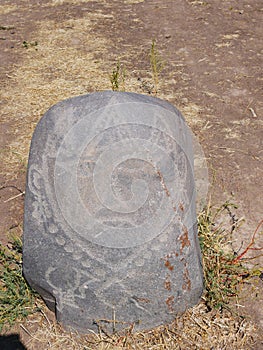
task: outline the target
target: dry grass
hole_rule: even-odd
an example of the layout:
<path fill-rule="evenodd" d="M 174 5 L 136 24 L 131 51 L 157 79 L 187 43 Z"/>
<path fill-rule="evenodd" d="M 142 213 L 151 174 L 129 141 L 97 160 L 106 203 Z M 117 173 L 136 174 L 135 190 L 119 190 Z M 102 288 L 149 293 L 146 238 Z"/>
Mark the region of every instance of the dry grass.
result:
<path fill-rule="evenodd" d="M 17 5 L 0 5 L 0 14 L 6 14 L 10 12 L 15 11 L 17 9 Z"/>
<path fill-rule="evenodd" d="M 22 65 L 17 65 L 1 93 L 1 98 L 3 102 L 2 113 L 6 122 L 11 122 L 13 126 L 14 140 L 7 149 L 0 152 L 3 173 L 6 178 L 13 179 L 21 175 L 21 171 L 25 172 L 31 137 L 34 129 L 40 118 L 48 108 L 59 101 L 72 96 L 111 88 L 109 77 L 117 58 L 113 59 L 107 55 L 107 49 L 112 44 L 102 36 L 96 36 L 96 41 L 91 33 L 96 22 L 103 19 L 104 15 L 100 11 L 89 13 L 85 18 L 60 22 L 46 21 L 40 25 L 38 32 L 32 40 L 37 41 L 38 45 L 25 48 L 26 58 Z M 64 331 L 61 327 L 49 318 L 47 309 L 42 304 L 42 313 L 31 316 L 19 327 L 27 349 L 138 349 L 246 349 L 253 348 L 255 329 L 252 323 L 239 317 L 226 310 L 209 311 L 204 301 L 180 317 L 176 318 L 173 324 L 141 333 L 132 333 L 130 329 L 122 334 L 107 336 L 102 332 L 97 335 L 81 336 L 77 334 Z M 125 85 L 127 91 L 143 92 L 134 72 L 127 72 Z M 186 104 L 182 109 L 186 116 L 197 120 L 200 109 L 197 105 Z M 1 6 L 1 13 L 7 13 L 15 7 Z M 180 97 L 180 92 L 171 91 L 169 96 L 166 92 L 166 98 L 173 100 L 176 92 Z M 55 6 L 67 2 L 63 0 L 54 0 L 49 3 Z M 141 1 L 130 1 L 126 3 L 137 3 Z M 79 0 L 70 2 L 79 3 L 84 2 Z M 159 81 L 161 92 L 163 82 Z M 159 97 L 165 97 L 160 92 Z M 128 51 L 126 58 L 131 55 Z"/>
<path fill-rule="evenodd" d="M 196 306 L 175 318 L 173 323 L 142 332 L 134 332 L 132 325 L 120 332 L 111 335 L 104 332 L 103 326 L 98 326 L 98 334 L 93 333 L 82 335 L 64 330 L 55 320 L 53 315 L 39 299 L 32 303 L 33 295 L 28 288 L 21 274 L 21 246 L 16 239 L 15 244 L 15 250 L 9 250 L 3 254 L 3 266 L 7 269 L 5 283 L 1 285 L 0 291 L 1 299 L 4 295 L 6 300 L 12 298 L 10 306 L 13 310 L 11 318 L 27 316 L 26 320 L 20 324 L 20 333 L 28 350 L 42 349 L 180 349 L 252 349 L 258 337 L 256 327 L 248 320 L 238 314 L 239 303 L 238 298 L 238 289 L 244 282 L 244 273 L 255 277 L 254 272 L 250 273 L 248 269 L 241 265 L 240 261 L 244 256 L 243 252 L 238 256 L 233 255 L 229 246 L 229 238 L 233 231 L 233 223 L 229 222 L 229 227 L 222 228 L 214 219 L 220 222 L 220 213 L 224 210 L 228 210 L 231 205 L 225 204 L 218 210 L 213 211 L 209 208 L 203 211 L 199 217 L 199 232 L 203 254 L 205 281 L 205 291 L 201 302 Z M 7 286 L 19 286 L 19 292 L 14 293 Z M 249 248 L 253 247 L 258 228 L 253 235 Z M 226 277 L 231 282 L 226 284 Z M 41 310 L 37 314 L 35 310 Z"/>
<path fill-rule="evenodd" d="M 108 54 L 108 48 L 112 46 L 111 42 L 96 33 L 96 40 L 94 40 L 93 30 L 96 23 L 112 17 L 112 15 L 104 15 L 100 10 L 89 12 L 85 18 L 66 20 L 61 22 L 49 21 L 41 22 L 39 30 L 24 49 L 26 56 L 23 65 L 16 65 L 13 72 L 8 82 L 1 92 L 3 122 L 12 123 L 15 140 L 9 145 L 9 149 L 0 151 L 1 162 L 5 165 L 1 171 L 7 176 L 14 179 L 21 174 L 21 166 L 17 167 L 18 163 L 22 164 L 25 173 L 31 137 L 38 121 L 48 108 L 60 101 L 67 98 L 96 91 L 111 89 L 109 75 L 116 66 L 116 62 L 119 58 L 125 70 L 125 90 L 147 94 L 152 92 L 153 88 L 151 79 L 150 62 L 145 62 L 149 67 L 149 71 L 139 71 L 126 69 L 126 61 L 130 59 L 130 64 L 143 54 L 148 60 L 152 42 L 148 43 L 148 54 L 135 48 L 130 48 L 125 57 L 116 57 Z M 187 119 L 196 120 L 200 111 L 199 106 L 180 106 Z M 164 92 L 165 81 L 159 80 L 159 97 L 173 100 L 176 92 Z M 50 1 L 50 5 L 57 5 L 57 1 Z M 143 76 L 142 80 L 138 82 L 138 76 Z M 37 42 L 36 46 L 29 44 Z M 73 3 L 82 3 L 77 0 Z M 68 2 L 63 0 L 58 3 Z M 131 55 L 135 54 L 136 58 Z"/>
<path fill-rule="evenodd" d="M 120 334 L 106 335 L 101 332 L 99 334 L 81 335 L 74 333 L 65 331 L 57 324 L 49 320 L 47 315 L 44 312 L 36 317 L 29 317 L 26 323 L 21 326 L 23 336 L 26 340 L 25 344 L 28 350 L 39 348 L 48 349 L 99 349 L 103 350 L 110 349 L 193 349 L 200 349 L 204 350 L 209 349 L 252 349 L 255 339 L 255 327 L 249 321 L 235 317 L 228 311 L 221 312 L 217 311 L 208 312 L 204 303 L 200 303 L 199 305 L 189 310 L 183 315 L 175 319 L 173 323 L 169 325 L 156 328 L 148 331 L 133 334 L 130 328 Z"/>
<path fill-rule="evenodd" d="M 233 255 L 230 245 L 230 236 L 233 232 L 233 223 L 226 224 L 224 219 L 224 229 L 221 224 L 221 213 L 232 207 L 227 203 L 217 210 L 205 209 L 199 216 L 199 233 L 202 247 L 206 290 L 200 303 L 180 316 L 176 317 L 173 323 L 147 331 L 135 333 L 131 326 L 119 333 L 109 335 L 104 332 L 102 327 L 98 328 L 98 334 L 81 335 L 77 333 L 66 331 L 55 321 L 54 316 L 39 299 L 32 302 L 33 295 L 26 285 L 21 273 L 21 245 L 19 240 L 15 240 L 13 250 L 10 243 L 8 250 L 4 247 L 3 266 L 6 270 L 5 277 L 0 289 L 1 300 L 8 300 L 12 309 L 11 322 L 17 317 L 27 316 L 26 320 L 20 324 L 20 333 L 28 350 L 41 349 L 146 349 L 253 349 L 253 345 L 257 339 L 257 331 L 255 326 L 248 320 L 237 314 L 240 306 L 237 288 L 245 284 L 241 274 L 248 274 L 249 270 L 240 264 L 234 264 L 245 256 L 242 252 L 239 256 Z M 257 229 L 252 238 L 250 248 L 255 243 Z M 232 283 L 228 285 L 224 282 L 226 278 Z M 19 286 L 19 294 L 15 286 Z M 35 310 L 41 310 L 37 314 Z"/>
<path fill-rule="evenodd" d="M 18 66 L 10 78 L 10 82 L 2 92 L 2 99 L 4 103 L 2 113 L 7 122 L 12 122 L 15 140 L 10 146 L 8 154 L 3 154 L 6 166 L 5 170 L 8 177 L 18 176 L 17 171 L 17 163 L 21 162 L 26 165 L 31 137 L 37 123 L 46 110 L 59 101 L 72 96 L 99 90 L 110 89 L 110 83 L 108 77 L 108 71 L 104 71 L 101 66 L 102 62 L 95 59 L 94 55 L 98 54 L 102 55 L 107 44 L 103 38 L 94 41 L 89 32 L 92 26 L 92 21 L 101 18 L 101 14 L 93 13 L 90 18 L 66 21 L 59 24 L 52 21 L 45 21 L 35 39 L 38 43 L 37 47 L 24 48 L 27 58 L 23 66 Z M 74 40 L 80 40 L 84 49 L 82 52 L 74 47 Z"/>

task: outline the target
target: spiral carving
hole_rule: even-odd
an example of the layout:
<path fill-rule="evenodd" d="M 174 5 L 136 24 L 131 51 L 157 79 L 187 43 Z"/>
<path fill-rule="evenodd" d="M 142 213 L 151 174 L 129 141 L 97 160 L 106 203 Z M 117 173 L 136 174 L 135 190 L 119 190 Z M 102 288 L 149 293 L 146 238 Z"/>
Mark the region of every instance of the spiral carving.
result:
<path fill-rule="evenodd" d="M 190 132 L 181 116 L 162 107 L 155 105 L 137 102 L 112 104 L 80 118 L 69 131 L 62 141 L 57 154 L 55 166 L 55 183 L 56 197 L 61 211 L 66 221 L 81 238 L 106 247 L 125 248 L 137 246 L 149 241 L 163 232 L 175 220 L 184 222 L 186 226 L 193 225 L 192 218 L 195 196 L 193 162 L 193 155 Z"/>

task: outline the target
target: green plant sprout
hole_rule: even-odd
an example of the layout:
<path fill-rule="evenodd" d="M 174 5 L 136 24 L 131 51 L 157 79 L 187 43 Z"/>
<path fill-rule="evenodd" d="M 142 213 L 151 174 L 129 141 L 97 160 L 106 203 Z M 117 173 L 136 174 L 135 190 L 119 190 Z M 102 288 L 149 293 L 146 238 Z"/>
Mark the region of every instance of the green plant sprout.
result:
<path fill-rule="evenodd" d="M 126 74 L 125 70 L 121 65 L 119 60 L 118 59 L 116 66 L 113 70 L 110 76 L 110 80 L 112 89 L 114 91 L 119 91 L 121 85 L 123 86 L 122 90 L 124 90 Z"/>
<path fill-rule="evenodd" d="M 1 275 L 0 284 L 0 331 L 2 331 L 5 326 L 12 326 L 17 319 L 22 319 L 26 317 L 30 314 L 40 310 L 35 304 L 37 297 L 37 293 L 32 290 L 24 279 L 22 272 L 22 243 L 21 239 L 17 237 L 13 237 L 12 243 L 7 247 L 0 243 L 0 277 Z"/>
<path fill-rule="evenodd" d="M 29 42 L 27 41 L 23 41 L 23 47 L 27 48 L 27 49 L 31 47 L 35 47 L 36 51 L 38 49 L 36 48 L 38 44 L 38 42 L 36 41 Z"/>
<path fill-rule="evenodd" d="M 255 244 L 255 236 L 263 222 L 258 225 L 253 235 L 250 243 L 244 251 L 238 255 L 231 249 L 229 249 L 229 244 L 232 240 L 231 236 L 233 232 L 237 227 L 233 228 L 229 232 L 216 224 L 217 216 L 224 210 L 228 210 L 233 205 L 227 201 L 220 209 L 213 213 L 209 205 L 199 214 L 198 221 L 199 240 L 202 252 L 204 277 L 205 291 L 204 297 L 206 305 L 210 308 L 220 309 L 224 308 L 229 309 L 228 305 L 232 297 L 238 297 L 239 286 L 246 280 L 253 277 L 262 275 L 262 270 L 256 266 L 250 269 L 243 264 L 244 260 L 244 255 L 250 250 L 259 250 L 263 249 L 251 247 Z"/>
<path fill-rule="evenodd" d="M 163 61 L 160 57 L 159 53 L 156 47 L 156 41 L 154 38 L 152 41 L 150 53 L 150 62 L 151 66 L 152 78 L 153 80 L 155 93 L 157 94 L 159 82 L 159 76 L 163 69 L 165 65 Z"/>

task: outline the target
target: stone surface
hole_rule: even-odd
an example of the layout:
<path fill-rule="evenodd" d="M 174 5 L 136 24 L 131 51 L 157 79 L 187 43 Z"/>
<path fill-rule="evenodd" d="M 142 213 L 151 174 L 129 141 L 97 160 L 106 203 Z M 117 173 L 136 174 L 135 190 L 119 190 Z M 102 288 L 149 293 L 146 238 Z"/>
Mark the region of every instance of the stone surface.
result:
<path fill-rule="evenodd" d="M 137 94 L 106 91 L 68 99 L 52 107 L 39 122 L 34 133 L 29 157 L 24 220 L 23 271 L 27 280 L 42 296 L 50 308 L 55 311 L 57 318 L 64 326 L 86 333 L 89 329 L 96 330 L 98 325 L 111 332 L 114 318 L 115 329 L 126 327 L 133 323 L 136 329 L 145 329 L 169 322 L 179 313 L 198 302 L 203 288 L 201 259 L 197 236 L 193 163 L 192 135 L 179 111 L 170 104 L 157 98 Z"/>

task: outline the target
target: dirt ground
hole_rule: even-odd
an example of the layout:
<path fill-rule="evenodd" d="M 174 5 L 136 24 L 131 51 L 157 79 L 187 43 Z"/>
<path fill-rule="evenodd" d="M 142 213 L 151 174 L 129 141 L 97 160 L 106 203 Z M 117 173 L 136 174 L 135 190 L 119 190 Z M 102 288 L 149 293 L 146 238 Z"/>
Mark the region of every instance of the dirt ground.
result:
<path fill-rule="evenodd" d="M 209 166 L 212 202 L 219 205 L 229 199 L 239 207 L 231 214 L 246 220 L 234 238 L 233 244 L 237 252 L 245 247 L 257 225 L 263 218 L 262 207 L 262 177 L 263 137 L 262 118 L 263 110 L 262 89 L 263 5 L 261 0 L 212 0 L 202 1 L 180 0 L 126 0 L 122 1 L 46 0 L 41 1 L 25 0 L 2 0 L 0 6 L 0 80 L 1 88 L 0 111 L 1 125 L 0 152 L 1 162 L 0 185 L 0 240 L 6 245 L 11 232 L 22 233 L 23 211 L 23 192 L 25 188 L 26 164 L 31 136 L 37 122 L 50 106 L 67 97 L 111 88 L 109 76 L 118 59 L 125 68 L 126 74 L 125 90 L 143 93 L 151 93 L 151 71 L 149 61 L 149 51 L 154 38 L 161 56 L 166 63 L 160 75 L 158 97 L 166 99 L 180 109 L 197 137 L 205 153 Z M 242 300 L 244 311 L 258 326 L 263 328 L 262 295 L 262 283 L 251 287 L 255 292 Z M 256 247 L 263 247 L 263 235 L 256 237 Z M 252 260 L 262 265 L 262 259 Z"/>

